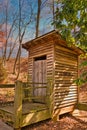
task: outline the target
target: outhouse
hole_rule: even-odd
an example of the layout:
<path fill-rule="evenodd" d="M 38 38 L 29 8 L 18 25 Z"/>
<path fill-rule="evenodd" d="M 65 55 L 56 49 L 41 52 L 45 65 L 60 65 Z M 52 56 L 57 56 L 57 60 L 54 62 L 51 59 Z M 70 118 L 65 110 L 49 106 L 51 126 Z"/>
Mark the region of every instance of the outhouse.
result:
<path fill-rule="evenodd" d="M 59 116 L 60 115 L 65 113 L 72 112 L 75 106 L 78 101 L 78 88 L 74 81 L 78 76 L 78 59 L 79 55 L 83 53 L 81 49 L 77 47 L 73 46 L 69 47 L 66 42 L 66 41 L 63 40 L 61 36 L 57 31 L 54 30 L 50 32 L 37 38 L 27 42 L 24 45 L 23 43 L 23 48 L 24 48 L 29 52 L 28 61 L 28 80 L 29 84 L 33 84 L 31 86 L 31 93 L 33 96 L 31 97 L 37 97 L 33 99 L 34 102 L 47 103 L 48 106 L 50 111 L 51 115 L 52 118 L 57 119 Z"/>

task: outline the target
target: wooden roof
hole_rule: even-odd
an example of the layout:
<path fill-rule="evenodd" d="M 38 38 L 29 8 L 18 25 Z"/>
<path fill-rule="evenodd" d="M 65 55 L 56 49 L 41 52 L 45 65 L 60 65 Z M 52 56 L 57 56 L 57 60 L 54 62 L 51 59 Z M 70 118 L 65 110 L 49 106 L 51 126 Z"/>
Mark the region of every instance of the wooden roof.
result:
<path fill-rule="evenodd" d="M 47 41 L 52 41 L 55 43 L 53 44 L 58 44 L 65 47 L 70 49 L 77 53 L 77 55 L 79 55 L 83 53 L 84 53 L 84 51 L 77 47 L 73 45 L 74 46 L 69 47 L 66 42 L 66 41 L 63 40 L 61 36 L 58 32 L 59 31 L 54 30 L 46 34 L 34 39 L 23 44 L 22 45 L 23 48 L 27 50 L 29 50 L 29 48 L 37 44 L 41 45 L 40 44 L 40 43 L 49 42 Z"/>

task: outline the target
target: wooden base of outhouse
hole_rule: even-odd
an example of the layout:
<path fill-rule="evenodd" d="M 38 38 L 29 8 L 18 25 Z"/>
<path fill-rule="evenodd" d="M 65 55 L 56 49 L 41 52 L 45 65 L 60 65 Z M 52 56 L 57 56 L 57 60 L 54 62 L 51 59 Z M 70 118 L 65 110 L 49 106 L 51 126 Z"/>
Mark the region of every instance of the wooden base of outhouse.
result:
<path fill-rule="evenodd" d="M 21 118 L 20 121 L 20 129 L 23 127 L 28 126 L 28 125 L 36 123 L 47 119 L 51 118 L 51 115 L 49 110 L 47 106 L 45 105 L 47 104 L 35 103 L 24 103 L 23 105 Z M 14 113 L 14 105 L 9 105 L 11 106 L 0 106 L 0 116 L 3 120 L 3 121 L 8 123 L 8 124 L 12 125 L 14 129 L 19 129 L 19 127 L 14 126 L 15 122 L 14 121 L 15 116 Z M 69 106 L 62 108 L 56 110 L 56 116 L 54 112 L 54 115 L 53 115 L 56 120 L 58 120 L 60 115 L 64 114 L 65 113 L 72 112 L 74 108 L 74 105 L 71 106 Z"/>
<path fill-rule="evenodd" d="M 21 126 L 23 127 L 28 125 L 42 121 L 47 119 L 51 118 L 48 110 L 39 110 L 41 111 L 32 112 L 26 115 L 23 115 L 22 118 Z"/>
<path fill-rule="evenodd" d="M 72 113 L 74 109 L 74 105 L 70 106 L 69 106 L 57 109 L 53 115 L 54 116 L 52 116 L 54 121 L 58 121 L 60 119 L 60 115 L 67 113 Z"/>
<path fill-rule="evenodd" d="M 74 110 L 74 105 L 70 106 L 69 106 L 62 108 L 60 108 L 60 110 L 59 115 L 60 115 L 71 112 Z"/>
<path fill-rule="evenodd" d="M 46 105 L 47 104 L 35 103 L 24 103 L 23 105 L 22 116 L 21 114 L 20 125 L 19 124 L 20 128 L 19 128 L 13 125 L 15 124 L 14 119 L 15 118 L 14 111 L 14 105 L 2 106 L 0 106 L 0 118 L 5 122 L 12 126 L 13 126 L 14 129 L 20 129 L 25 126 L 41 121 L 51 118 L 49 111 L 49 110 Z"/>

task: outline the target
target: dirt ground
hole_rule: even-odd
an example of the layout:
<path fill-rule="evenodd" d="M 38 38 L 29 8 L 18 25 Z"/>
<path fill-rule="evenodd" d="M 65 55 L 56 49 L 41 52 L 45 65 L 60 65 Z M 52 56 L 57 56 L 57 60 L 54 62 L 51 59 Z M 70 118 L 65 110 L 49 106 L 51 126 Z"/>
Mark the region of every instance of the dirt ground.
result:
<path fill-rule="evenodd" d="M 77 118 L 74 116 L 67 114 L 63 116 L 62 116 L 59 121 L 55 122 L 54 122 L 51 120 L 50 119 L 42 122 L 37 123 L 33 125 L 32 125 L 22 128 L 22 130 L 87 130 L 87 118 L 86 116 L 86 121 L 84 117 L 82 119 L 78 118 Z M 0 130 L 13 130 L 13 128 L 7 125 L 1 121 L 0 122 Z"/>
<path fill-rule="evenodd" d="M 87 120 L 84 119 L 86 118 L 79 119 L 81 118 L 77 118 L 71 115 L 67 114 L 63 116 L 62 116 L 59 121 L 55 122 L 51 121 L 53 120 L 48 120 L 34 124 L 35 125 L 32 125 L 22 128 L 22 130 L 87 130 Z"/>
<path fill-rule="evenodd" d="M 9 126 L 0 120 L 0 130 L 13 130 L 13 128 Z"/>

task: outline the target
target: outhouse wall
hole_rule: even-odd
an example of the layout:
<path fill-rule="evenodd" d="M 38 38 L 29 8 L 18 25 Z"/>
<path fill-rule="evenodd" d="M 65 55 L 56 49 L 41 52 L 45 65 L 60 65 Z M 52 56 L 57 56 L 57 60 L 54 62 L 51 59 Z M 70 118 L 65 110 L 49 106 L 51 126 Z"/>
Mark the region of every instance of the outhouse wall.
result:
<path fill-rule="evenodd" d="M 37 40 L 39 41 L 34 41 L 34 45 L 29 48 L 29 52 L 28 67 L 28 77 L 29 83 L 33 83 L 32 85 L 34 85 L 33 81 L 34 82 L 35 81 L 34 78 L 35 76 L 37 79 L 38 74 L 38 72 L 36 72 L 37 74 L 35 74 L 34 70 L 35 70 L 35 67 L 37 67 L 39 67 L 39 69 L 37 68 L 36 69 L 38 69 L 40 71 L 40 66 L 37 65 L 37 66 L 35 66 L 34 62 L 35 62 L 35 59 L 37 59 L 42 56 L 42 57 L 45 56 L 46 56 L 46 61 L 45 66 L 46 64 L 46 69 L 44 73 L 46 73 L 45 76 L 46 74 L 45 80 L 46 78 L 45 83 L 47 83 L 47 90 L 45 90 L 43 88 L 41 92 L 41 89 L 36 90 L 36 91 L 40 91 L 38 92 L 40 97 L 42 94 L 43 96 L 43 91 L 45 91 L 47 93 L 48 90 L 48 93 L 50 93 L 50 90 L 52 86 L 49 86 L 48 88 L 48 81 L 49 82 L 51 81 L 52 82 L 54 74 L 54 68 L 53 70 L 54 66 L 54 46 L 53 41 L 50 41 L 49 39 L 45 40 L 47 39 L 42 40 L 44 39 L 39 40 L 41 39 Z M 43 82 L 41 80 L 43 79 L 40 78 L 44 78 L 40 76 L 39 78 L 41 79 L 40 81 L 39 79 L 39 83 Z M 37 86 L 42 86 L 38 84 Z M 49 41 L 49 43 L 47 42 Z M 37 95 L 38 97 L 38 94 Z"/>
<path fill-rule="evenodd" d="M 73 111 L 73 109 L 76 103 L 77 103 L 78 97 L 78 88 L 76 84 L 75 85 L 74 80 L 77 78 L 78 74 L 78 57 L 77 53 L 70 49 L 70 48 L 62 46 L 60 46 L 57 44 L 55 44 L 55 68 L 54 83 L 55 83 L 54 86 L 54 114 L 58 108 L 59 110 L 58 114 L 61 114 L 66 113 L 70 111 Z"/>

